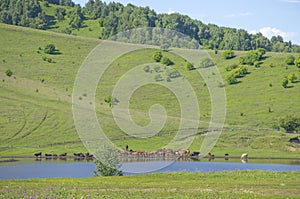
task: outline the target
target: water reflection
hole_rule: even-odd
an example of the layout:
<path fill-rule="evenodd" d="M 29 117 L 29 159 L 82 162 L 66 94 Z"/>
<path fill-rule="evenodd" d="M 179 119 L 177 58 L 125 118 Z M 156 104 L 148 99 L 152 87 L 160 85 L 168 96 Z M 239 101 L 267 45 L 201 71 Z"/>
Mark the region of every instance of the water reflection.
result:
<path fill-rule="evenodd" d="M 284 171 L 296 171 L 300 172 L 300 160 L 274 160 L 258 159 L 256 160 L 248 159 L 248 163 L 241 163 L 241 159 L 231 159 L 227 160 L 223 159 L 213 159 L 209 162 L 208 159 L 202 159 L 199 161 L 178 161 L 174 162 L 162 161 L 154 161 L 124 162 L 122 165 L 122 169 L 131 172 L 124 175 L 130 175 L 142 173 L 157 172 L 174 172 L 178 171 L 199 172 L 218 172 L 223 171 L 246 170 L 260 170 L 275 171 L 279 172 Z M 11 162 L 4 162 L 0 163 L 0 179 L 15 179 L 38 178 L 49 178 L 62 177 L 67 178 L 71 177 L 76 178 L 90 177 L 94 175 L 95 165 L 92 161 L 81 161 L 59 160 L 47 160 L 38 158 L 37 160 L 29 159 Z M 161 167 L 161 169 L 153 172 L 150 168 L 168 164 L 169 166 L 165 167 Z"/>

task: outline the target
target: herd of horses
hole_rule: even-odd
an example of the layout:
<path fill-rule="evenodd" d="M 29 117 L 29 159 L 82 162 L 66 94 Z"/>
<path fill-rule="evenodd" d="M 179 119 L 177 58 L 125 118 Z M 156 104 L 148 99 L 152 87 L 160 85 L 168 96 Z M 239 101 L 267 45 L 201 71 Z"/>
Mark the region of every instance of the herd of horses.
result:
<path fill-rule="evenodd" d="M 51 153 L 45 153 L 44 156 L 45 159 L 59 159 L 64 160 L 68 158 L 66 157 L 73 158 L 76 160 L 93 160 L 94 158 L 95 157 L 91 154 L 89 153 L 85 153 L 79 152 L 81 153 L 75 153 L 71 156 L 67 156 L 67 153 L 63 153 L 58 155 L 53 153 L 53 152 Z M 39 153 L 35 153 L 34 155 L 38 160 L 38 158 L 42 158 L 43 156 L 42 152 L 37 152 Z"/>
<path fill-rule="evenodd" d="M 206 155 L 201 155 L 200 152 L 193 152 L 191 153 L 189 149 L 181 149 L 177 150 L 167 149 L 160 149 L 156 151 L 152 152 L 150 152 L 142 150 L 128 150 L 127 146 L 125 150 L 120 150 L 116 149 L 115 151 L 117 155 L 118 154 L 121 159 L 180 159 L 178 158 L 187 159 L 199 159 L 200 157 L 204 158 L 208 158 L 210 160 L 217 158 L 225 158 L 225 160 L 228 160 L 230 156 L 227 152 L 222 156 L 216 156 L 210 152 Z M 60 159 L 73 158 L 76 160 L 92 160 L 94 159 L 94 155 L 89 153 L 73 153 L 73 155 L 67 156 L 67 153 L 63 153 L 59 155 L 53 153 L 45 153 L 43 157 L 42 152 L 38 152 L 33 155 L 37 158 L 40 158 L 45 157 L 43 158 L 50 159 Z M 245 163 L 248 159 L 248 155 L 249 154 L 245 153 L 240 156 L 240 159 Z M 231 156 L 232 158 L 236 158 L 237 157 Z"/>

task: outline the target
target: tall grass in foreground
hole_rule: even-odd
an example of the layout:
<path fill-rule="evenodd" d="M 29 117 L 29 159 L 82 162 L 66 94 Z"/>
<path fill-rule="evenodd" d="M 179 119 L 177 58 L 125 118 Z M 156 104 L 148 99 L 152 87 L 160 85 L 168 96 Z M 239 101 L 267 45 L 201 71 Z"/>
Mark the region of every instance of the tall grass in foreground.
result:
<path fill-rule="evenodd" d="M 255 171 L 235 171 L 233 172 L 199 173 L 178 172 L 176 173 L 161 173 L 141 175 L 116 177 L 99 177 L 80 179 L 67 179 L 63 178 L 51 179 L 6 180 L 0 181 L 0 198 L 95 198 L 299 198 L 300 172 L 277 172 Z"/>

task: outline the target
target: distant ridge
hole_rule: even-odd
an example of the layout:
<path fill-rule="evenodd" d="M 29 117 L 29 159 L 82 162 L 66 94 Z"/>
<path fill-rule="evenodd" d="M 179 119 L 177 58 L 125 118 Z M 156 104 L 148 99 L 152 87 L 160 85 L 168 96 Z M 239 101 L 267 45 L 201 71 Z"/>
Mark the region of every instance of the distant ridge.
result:
<path fill-rule="evenodd" d="M 130 4 L 125 6 L 120 3 L 112 2 L 108 4 L 99 0 L 89 0 L 83 7 L 69 0 L 30 0 L 26 1 L 20 0 L 6 0 L 0 2 L 0 22 L 15 25 L 47 30 L 88 37 L 106 39 L 122 31 L 140 27 L 158 27 L 172 29 L 190 36 L 206 49 L 227 50 L 241 50 L 245 51 L 254 49 L 263 48 L 268 51 L 279 52 L 289 52 L 300 53 L 300 46 L 292 43 L 291 41 L 284 41 L 282 36 L 274 36 L 270 39 L 264 37 L 261 33 L 253 34 L 248 33 L 246 30 L 226 27 L 222 27 L 212 24 L 205 24 L 198 20 L 191 19 L 189 16 L 177 13 L 169 14 L 158 14 L 153 10 L 148 7 L 140 7 Z"/>

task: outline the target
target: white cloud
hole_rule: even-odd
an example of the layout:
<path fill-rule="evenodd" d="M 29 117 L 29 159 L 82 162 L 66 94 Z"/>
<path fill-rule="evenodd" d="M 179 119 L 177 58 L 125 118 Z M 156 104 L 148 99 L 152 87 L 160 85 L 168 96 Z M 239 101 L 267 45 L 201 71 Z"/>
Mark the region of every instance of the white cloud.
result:
<path fill-rule="evenodd" d="M 169 8 L 167 13 L 170 14 L 172 14 L 176 12 L 171 8 Z"/>
<path fill-rule="evenodd" d="M 252 34 L 256 34 L 258 32 L 262 33 L 264 36 L 270 39 L 273 36 L 278 36 L 278 35 L 282 36 L 285 41 L 289 41 L 290 40 L 294 42 L 295 43 L 299 43 L 295 40 L 299 40 L 300 35 L 298 33 L 294 32 L 286 32 L 281 30 L 277 28 L 267 27 L 262 27 L 264 28 L 260 28 L 259 31 L 253 30 L 249 32 Z"/>
<path fill-rule="evenodd" d="M 252 15 L 254 13 L 248 12 L 242 12 L 240 13 L 235 13 L 224 15 L 225 18 L 239 17 L 243 17 Z"/>

